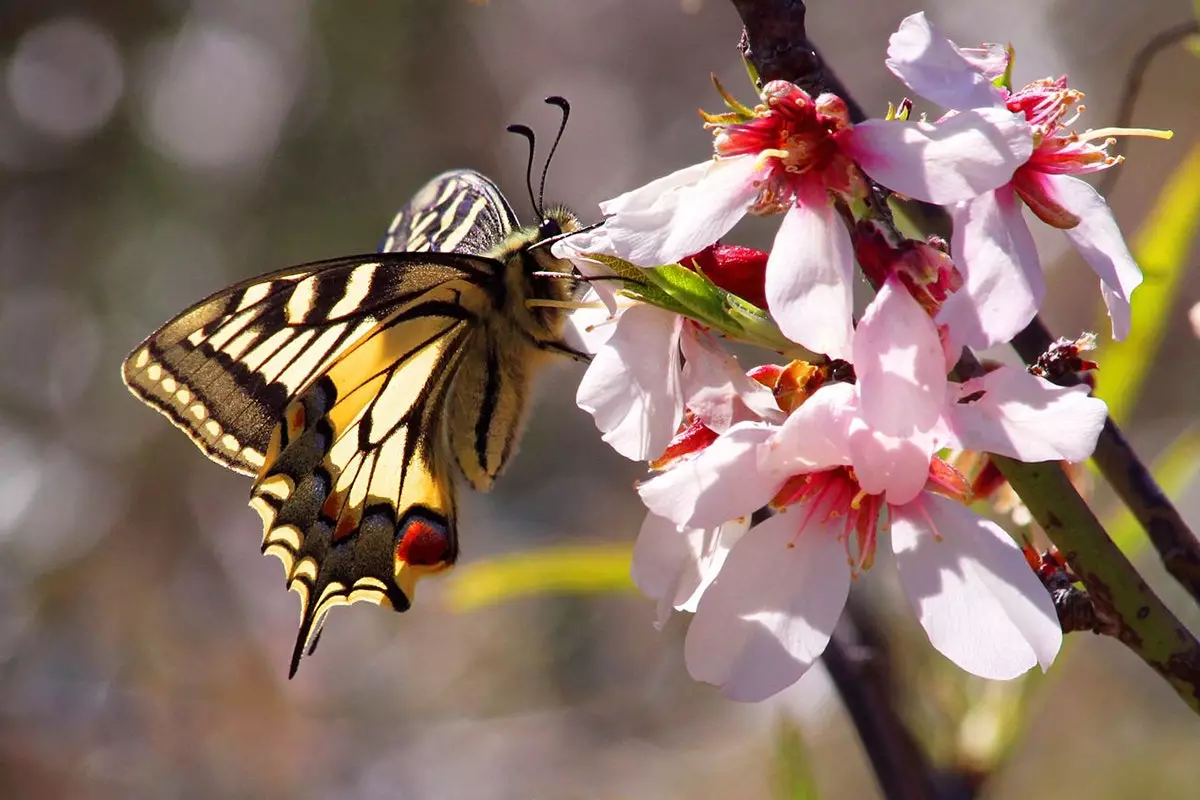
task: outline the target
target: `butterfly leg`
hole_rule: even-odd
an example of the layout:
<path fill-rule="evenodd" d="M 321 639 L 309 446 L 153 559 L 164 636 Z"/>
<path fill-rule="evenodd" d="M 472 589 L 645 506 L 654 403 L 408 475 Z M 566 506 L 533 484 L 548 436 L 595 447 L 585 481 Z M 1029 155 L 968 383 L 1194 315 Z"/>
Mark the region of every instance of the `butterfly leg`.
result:
<path fill-rule="evenodd" d="M 577 350 L 561 342 L 537 342 L 538 349 L 567 356 L 581 363 L 590 364 L 592 359 L 592 355 Z"/>

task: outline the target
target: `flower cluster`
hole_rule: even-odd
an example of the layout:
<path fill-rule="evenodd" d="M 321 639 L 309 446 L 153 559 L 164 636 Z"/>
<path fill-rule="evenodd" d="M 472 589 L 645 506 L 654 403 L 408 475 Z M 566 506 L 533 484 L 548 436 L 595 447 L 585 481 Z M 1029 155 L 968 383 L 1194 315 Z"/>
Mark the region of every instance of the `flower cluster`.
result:
<path fill-rule="evenodd" d="M 953 375 L 959 351 L 1006 342 L 1032 319 L 1046 291 L 1022 207 L 1066 234 L 1098 275 L 1116 338 L 1129 332 L 1129 296 L 1142 279 L 1102 198 L 1076 175 L 1119 163 L 1105 152 L 1113 134 L 1155 131 L 1072 131 L 1082 95 L 1061 79 L 1010 87 L 1010 50 L 958 48 L 919 13 L 905 20 L 890 41 L 887 65 L 910 89 L 946 108 L 934 122 L 902 114 L 852 124 L 843 100 L 775 80 L 762 87 L 756 107 L 743 106 L 722 90 L 728 112 L 704 115 L 716 155 L 601 204 L 603 227 L 555 243 L 555 252 L 594 277 L 604 304 L 572 315 L 580 346 L 595 354 L 576 396 L 611 445 L 625 457 L 648 462 L 654 474 L 637 488 L 648 512 L 635 548 L 633 570 L 638 587 L 658 601 L 660 622 L 675 608 L 694 612 L 684 651 L 689 671 L 739 700 L 762 700 L 796 681 L 824 651 L 854 579 L 872 567 L 879 545 L 890 546 L 901 584 L 933 647 L 975 675 L 1004 680 L 1054 661 L 1062 636 L 1051 597 L 1008 532 L 970 509 L 972 482 L 954 468 L 962 453 L 997 454 L 1024 461 L 1082 461 L 1091 455 L 1107 411 L 1085 386 L 1064 388 L 1037 374 L 1003 365 L 964 381 Z M 900 241 L 880 208 L 879 185 L 895 194 L 948 207 L 954 226 L 952 241 Z M 781 217 L 769 254 L 717 243 L 747 214 Z M 721 336 L 764 344 L 792 360 L 747 371 L 722 346 Z M 879 292 L 855 324 L 851 297 L 856 263 Z"/>

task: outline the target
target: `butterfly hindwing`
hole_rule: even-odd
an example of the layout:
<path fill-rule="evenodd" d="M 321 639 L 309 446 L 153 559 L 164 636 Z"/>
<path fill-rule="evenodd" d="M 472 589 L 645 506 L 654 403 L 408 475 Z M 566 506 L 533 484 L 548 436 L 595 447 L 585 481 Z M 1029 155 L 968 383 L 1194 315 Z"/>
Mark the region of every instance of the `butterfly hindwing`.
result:
<path fill-rule="evenodd" d="M 472 358 L 481 341 L 467 305 L 429 298 L 397 311 L 345 353 L 321 377 L 290 404 L 268 448 L 267 463 L 254 488 L 251 502 L 264 520 L 264 552 L 278 556 L 284 565 L 289 587 L 301 595 L 303 614 L 292 667 L 316 639 L 324 616 L 333 606 L 367 600 L 404 611 L 411 600 L 416 577 L 448 568 L 458 556 L 452 475 L 439 440 L 446 398 L 460 362 Z M 433 294 L 460 293 L 469 287 L 446 285 Z"/>

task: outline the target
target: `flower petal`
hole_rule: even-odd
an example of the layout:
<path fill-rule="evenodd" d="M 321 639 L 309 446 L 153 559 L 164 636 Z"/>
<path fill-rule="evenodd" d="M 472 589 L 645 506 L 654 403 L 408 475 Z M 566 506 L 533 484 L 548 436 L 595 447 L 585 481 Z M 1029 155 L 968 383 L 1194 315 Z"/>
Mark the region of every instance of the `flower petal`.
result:
<path fill-rule="evenodd" d="M 1104 401 L 1089 396 L 1087 387 L 1060 387 L 1020 369 L 1003 366 L 979 378 L 970 380 L 951 388 L 957 396 L 947 405 L 947 423 L 957 442 L 947 444 L 958 448 L 1005 455 L 1027 462 L 1062 460 L 1080 462 L 1091 456 L 1108 413 Z"/>
<path fill-rule="evenodd" d="M 725 696 L 741 701 L 760 701 L 796 682 L 823 652 L 845 604 L 850 584 L 850 571 L 835 527 L 811 522 L 803 531 L 797 532 L 803 509 L 778 515 L 749 530 L 732 549 L 718 577 L 701 598 L 685 641 L 685 660 L 692 677 L 721 686 Z"/>
<path fill-rule="evenodd" d="M 1052 186 L 1055 199 L 1065 208 L 1080 218 L 1080 222 L 1076 227 L 1063 231 L 1101 280 L 1101 289 L 1112 324 L 1112 337 L 1118 341 L 1128 337 L 1131 325 L 1129 302 L 1133 291 L 1143 280 L 1142 272 L 1130 253 L 1118 226 L 1105 200 L 1086 182 L 1067 175 L 1046 175 L 1045 179 Z"/>
<path fill-rule="evenodd" d="M 864 314 L 854 334 L 853 361 L 858 381 L 859 412 L 863 425 L 852 427 L 850 437 L 854 466 L 862 488 L 872 494 L 885 493 L 890 503 L 904 503 L 915 497 L 925 483 L 946 396 L 946 359 L 933 321 L 895 276 L 887 280 Z"/>
<path fill-rule="evenodd" d="M 758 467 L 758 447 L 771 436 L 775 427 L 760 423 L 738 423 L 692 459 L 684 461 L 639 485 L 638 491 L 644 503 L 653 512 L 683 527 L 715 527 L 728 521 L 748 515 L 767 504 L 786 478 L 761 473 Z"/>
<path fill-rule="evenodd" d="M 1004 95 L 981 71 L 976 61 L 968 57 L 927 18 L 923 11 L 905 18 L 889 40 L 887 68 L 916 93 L 948 109 L 968 109 L 1003 105 Z"/>
<path fill-rule="evenodd" d="M 917 199 L 938 204 L 963 202 L 1009 182 L 1016 168 L 1028 161 L 1032 151 L 1032 131 L 1025 119 L 1002 108 L 978 108 L 948 116 L 938 123 L 871 120 L 855 125 L 846 140 L 846 148 L 871 177 L 893 190 Z"/>
<path fill-rule="evenodd" d="M 1061 645 L 1062 633 L 1051 597 L 1023 557 L 1021 550 L 1003 529 L 953 501 L 926 492 L 917 502 L 892 510 L 891 535 L 901 583 L 933 646 L 963 669 L 981 677 L 1004 680 L 1014 678 L 1040 662 L 1044 671 L 1051 665 Z"/>
<path fill-rule="evenodd" d="M 587 254 L 614 254 L 614 250 L 607 234 L 601 227 L 593 230 L 580 232 L 555 242 L 551 246 L 551 253 L 557 258 L 569 260 L 580 274 L 588 278 L 608 277 L 614 275 L 606 265 L 587 257 Z M 617 281 L 596 280 L 589 284 L 589 294 L 596 295 L 590 299 L 602 302 L 610 313 L 615 313 L 617 309 L 616 291 L 620 287 Z"/>
<path fill-rule="evenodd" d="M 710 160 L 689 166 L 654 180 L 643 186 L 625 193 L 599 204 L 601 212 L 607 216 L 627 211 L 643 211 L 660 204 L 674 203 L 673 195 L 680 190 L 696 184 L 705 176 L 712 164 Z"/>
<path fill-rule="evenodd" d="M 651 513 L 646 516 L 633 550 L 631 577 L 643 594 L 658 601 L 656 627 L 661 629 L 673 609 L 693 611 L 704 591 L 717 576 L 731 547 L 748 527 L 748 523 L 730 523 L 715 529 L 681 529 L 669 521 Z"/>
<path fill-rule="evenodd" d="M 709 161 L 703 177 L 693 185 L 672 189 L 646 207 L 639 207 L 630 200 L 621 201 L 616 206 L 619 210 L 605 221 L 605 229 L 618 256 L 638 265 L 651 266 L 674 263 L 711 245 L 727 232 L 743 217 L 760 190 L 753 179 L 758 166 L 756 157 L 749 155 Z M 639 201 L 650 199 L 639 194 Z M 611 200 L 607 207 L 614 207 Z"/>
<path fill-rule="evenodd" d="M 783 416 L 771 390 L 746 375 L 735 357 L 724 350 L 710 334 L 689 323 L 685 325 L 680 345 L 685 362 L 682 375 L 682 384 L 687 407 L 708 427 L 720 434 L 737 422 L 762 420 L 781 421 Z"/>
<path fill-rule="evenodd" d="M 677 315 L 648 305 L 636 305 L 622 312 L 611 336 L 595 355 L 579 385 L 576 398 L 578 406 L 592 414 L 603 439 L 622 455 L 633 460 L 647 460 L 657 456 L 665 449 L 680 424 L 683 414 L 678 343 L 683 320 Z"/>
<path fill-rule="evenodd" d="M 850 464 L 849 425 L 857 410 L 857 398 L 853 384 L 835 383 L 822 386 L 783 422 L 777 433 L 760 451 L 760 467 L 773 474 L 797 475 Z"/>
<path fill-rule="evenodd" d="M 939 323 L 948 325 L 957 344 L 982 349 L 1011 340 L 1036 314 L 1045 295 L 1045 286 L 1035 245 L 1012 189 L 1006 186 L 953 208 L 953 259 L 964 279 L 963 286 L 944 303 L 936 318 Z"/>
<path fill-rule="evenodd" d="M 796 204 L 785 215 L 775 239 L 766 270 L 765 290 L 769 308 L 781 331 L 792 340 L 817 353 L 823 353 L 835 358 L 847 358 L 852 330 L 852 293 L 853 251 L 849 235 L 827 202 Z"/>
<path fill-rule="evenodd" d="M 575 350 L 594 355 L 607 343 L 616 329 L 617 317 L 603 305 L 599 296 L 590 289 L 581 299 L 581 303 L 584 307 L 576 309 L 569 314 L 563 334 L 564 343 Z"/>

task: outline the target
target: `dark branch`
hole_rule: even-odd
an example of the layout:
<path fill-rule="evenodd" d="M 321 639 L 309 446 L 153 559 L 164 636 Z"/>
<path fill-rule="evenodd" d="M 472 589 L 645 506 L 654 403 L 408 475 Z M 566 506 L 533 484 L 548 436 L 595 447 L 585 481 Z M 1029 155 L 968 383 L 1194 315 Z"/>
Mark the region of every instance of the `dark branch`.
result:
<path fill-rule="evenodd" d="M 1136 54 L 1128 72 L 1121 94 L 1121 103 L 1115 122 L 1115 127 L 1130 127 L 1136 102 L 1141 93 L 1141 88 L 1145 75 L 1154 59 L 1163 51 L 1189 37 L 1200 33 L 1200 24 L 1194 18 L 1186 22 L 1173 26 L 1151 38 Z M 1105 197 L 1110 194 L 1121 174 L 1121 170 L 1111 169 L 1098 181 L 1097 190 Z M 1119 145 L 1114 143 L 1113 150 L 1114 155 L 1119 152 Z"/>
<path fill-rule="evenodd" d="M 914 800 L 939 796 L 926 755 L 898 715 L 892 703 L 891 675 L 887 664 L 885 643 L 882 637 L 872 633 L 868 624 L 860 628 L 856 623 L 853 604 L 842 617 L 822 658 L 845 708 L 855 727 L 885 797 L 891 800 Z"/>
<path fill-rule="evenodd" d="M 1093 455 L 1093 460 L 1099 471 L 1144 529 L 1167 570 L 1196 600 L 1200 602 L 1200 542 L 1132 448 L 1117 425 L 1109 418 L 1105 423 Z M 1033 364 L 1054 342 L 1041 320 L 1036 318 L 1012 340 L 1012 346 L 1027 364 Z"/>

